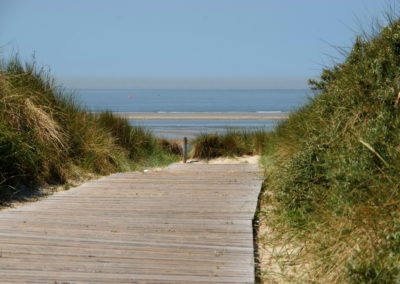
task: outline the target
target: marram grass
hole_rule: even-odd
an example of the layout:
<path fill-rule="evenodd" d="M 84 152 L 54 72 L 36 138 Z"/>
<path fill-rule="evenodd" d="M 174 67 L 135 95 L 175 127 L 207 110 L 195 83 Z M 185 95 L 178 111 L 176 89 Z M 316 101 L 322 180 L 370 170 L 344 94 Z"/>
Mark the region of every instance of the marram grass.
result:
<path fill-rule="evenodd" d="M 311 85 L 316 91 L 316 96 L 310 103 L 294 113 L 271 134 L 263 159 L 267 177 L 261 201 L 261 219 L 266 233 L 259 233 L 260 246 L 269 249 L 260 277 L 267 283 L 400 283 L 400 108 L 393 103 L 399 94 L 400 70 L 400 21 L 392 21 L 374 36 L 366 38 L 358 37 L 345 60 L 329 69 L 323 69 L 320 81 L 310 81 Z M 269 266 L 265 263 L 275 263 Z"/>
<path fill-rule="evenodd" d="M 190 154 L 191 158 L 210 159 L 224 156 L 229 157 L 247 155 L 258 155 L 262 153 L 268 140 L 268 133 L 262 130 L 257 130 L 253 131 L 228 131 L 222 134 L 210 133 L 200 134 L 191 141 L 192 147 Z"/>
<path fill-rule="evenodd" d="M 16 57 L 7 62 L 3 62 L 0 67 L 0 204 L 17 197 L 21 187 L 34 189 L 41 185 L 48 184 L 63 184 L 79 172 L 83 173 L 108 174 L 114 172 L 132 170 L 144 166 L 154 166 L 166 164 L 176 160 L 176 155 L 163 148 L 159 140 L 143 128 L 130 126 L 126 120 L 115 116 L 111 112 L 107 112 L 94 115 L 88 112 L 77 103 L 73 98 L 60 88 L 55 86 L 53 80 L 49 74 L 41 69 L 37 69 L 34 63 L 24 65 Z"/>

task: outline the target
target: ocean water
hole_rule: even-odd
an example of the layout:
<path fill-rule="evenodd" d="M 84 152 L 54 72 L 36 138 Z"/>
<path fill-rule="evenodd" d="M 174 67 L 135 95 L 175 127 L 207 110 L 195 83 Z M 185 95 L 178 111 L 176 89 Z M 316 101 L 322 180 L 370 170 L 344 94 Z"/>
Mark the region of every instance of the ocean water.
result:
<path fill-rule="evenodd" d="M 134 121 L 130 121 L 132 125 L 144 126 L 160 137 L 172 139 L 178 139 L 184 137 L 192 138 L 201 133 L 223 133 L 231 130 L 240 131 L 244 130 L 248 131 L 257 130 L 271 131 L 279 122 L 274 120 L 264 120 L 266 121 L 258 120 L 179 120 L 181 121 L 173 120 L 136 120 Z"/>
<path fill-rule="evenodd" d="M 206 90 L 172 89 L 79 89 L 74 91 L 76 99 L 92 111 L 110 110 L 117 112 L 138 112 L 165 113 L 172 112 L 176 113 L 183 112 L 272 112 L 285 112 L 295 110 L 305 103 L 311 94 L 309 90 L 304 89 L 290 90 L 274 90 L 270 89 L 254 90 Z M 178 138 L 184 136 L 193 136 L 199 133 L 208 132 L 222 132 L 228 129 L 243 130 L 261 129 L 270 130 L 276 125 L 278 121 L 242 120 L 223 120 L 219 121 L 203 120 L 138 120 L 131 121 L 131 125 L 142 125 L 153 131 L 156 135 L 169 138 Z"/>
<path fill-rule="evenodd" d="M 146 89 L 140 90 L 118 89 L 79 89 L 75 91 L 76 97 L 92 111 L 110 110 L 121 112 L 251 112 L 274 111 L 290 111 L 295 109 L 305 103 L 307 95 L 311 93 L 307 90 L 210 90 L 190 90 L 174 89 L 156 90 Z"/>

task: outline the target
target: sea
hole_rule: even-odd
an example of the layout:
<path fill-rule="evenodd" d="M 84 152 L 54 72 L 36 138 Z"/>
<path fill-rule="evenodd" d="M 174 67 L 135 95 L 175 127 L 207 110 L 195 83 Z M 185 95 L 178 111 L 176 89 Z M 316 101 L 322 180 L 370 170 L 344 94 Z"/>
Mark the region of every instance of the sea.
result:
<path fill-rule="evenodd" d="M 173 113 L 178 114 L 182 112 L 221 113 L 269 113 L 290 112 L 305 104 L 312 94 L 308 89 L 232 89 L 103 89 L 77 89 L 73 91 L 78 102 L 93 112 L 108 110 L 116 112 L 164 113 Z M 279 122 L 274 120 L 134 120 L 130 120 L 131 124 L 145 127 L 160 137 L 170 138 L 193 137 L 200 133 L 222 133 L 228 130 L 253 130 L 260 129 L 268 131 L 272 130 Z"/>

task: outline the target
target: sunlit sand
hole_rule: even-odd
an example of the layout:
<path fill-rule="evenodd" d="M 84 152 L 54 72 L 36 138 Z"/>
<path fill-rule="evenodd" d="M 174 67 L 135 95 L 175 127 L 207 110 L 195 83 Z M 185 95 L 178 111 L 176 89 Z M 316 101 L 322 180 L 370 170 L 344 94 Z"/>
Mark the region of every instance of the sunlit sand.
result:
<path fill-rule="evenodd" d="M 265 112 L 255 113 L 247 112 L 224 112 L 226 113 L 218 112 L 178 112 L 174 113 L 170 112 L 166 113 L 153 113 L 145 112 L 147 113 L 131 112 L 119 112 L 114 114 L 119 115 L 131 120 L 282 120 L 288 117 L 288 112 L 280 112 Z"/>

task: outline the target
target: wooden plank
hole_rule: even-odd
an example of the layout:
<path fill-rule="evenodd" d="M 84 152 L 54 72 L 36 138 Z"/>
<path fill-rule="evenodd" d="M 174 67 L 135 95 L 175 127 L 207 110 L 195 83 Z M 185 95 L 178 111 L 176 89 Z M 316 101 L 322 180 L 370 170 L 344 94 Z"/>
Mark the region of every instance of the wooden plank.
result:
<path fill-rule="evenodd" d="M 71 190 L 59 193 L 39 202 L 28 204 L 17 209 L 8 209 L 0 212 L 0 283 L 7 283 L 254 283 L 254 267 L 252 223 L 262 179 L 258 167 L 251 164 L 212 165 L 196 164 L 174 164 L 162 171 L 145 173 L 119 173 L 90 182 Z"/>

